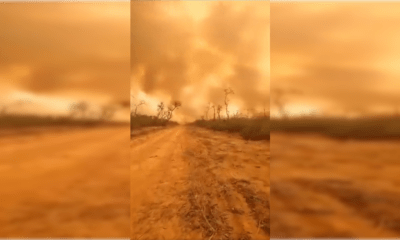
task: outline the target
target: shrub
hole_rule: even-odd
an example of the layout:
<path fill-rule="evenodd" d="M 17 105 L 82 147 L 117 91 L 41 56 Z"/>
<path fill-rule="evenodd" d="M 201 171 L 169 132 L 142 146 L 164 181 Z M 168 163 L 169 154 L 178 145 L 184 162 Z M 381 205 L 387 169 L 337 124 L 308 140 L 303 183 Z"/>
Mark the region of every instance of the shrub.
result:
<path fill-rule="evenodd" d="M 160 119 L 153 116 L 143 115 L 131 115 L 131 129 L 135 129 L 143 127 L 160 126 L 174 125 L 178 125 L 178 123 L 177 122 L 169 121 L 165 119 Z"/>

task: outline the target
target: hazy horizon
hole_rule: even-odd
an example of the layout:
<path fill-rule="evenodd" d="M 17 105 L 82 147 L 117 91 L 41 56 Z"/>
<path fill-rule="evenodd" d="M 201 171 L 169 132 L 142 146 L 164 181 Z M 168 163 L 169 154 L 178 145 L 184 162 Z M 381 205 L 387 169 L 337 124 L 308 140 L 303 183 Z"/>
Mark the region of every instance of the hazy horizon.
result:
<path fill-rule="evenodd" d="M 397 28 L 400 24 L 400 3 L 363 2 L 359 3 L 337 2 L 271 2 L 271 78 L 273 82 L 271 92 L 271 116 L 280 116 L 277 107 L 274 103 L 278 96 L 276 90 L 283 90 L 284 103 L 289 114 L 293 115 L 310 114 L 334 116 L 355 116 L 377 114 L 392 114 L 400 110 L 400 74 L 398 57 L 400 53 L 400 33 Z"/>
<path fill-rule="evenodd" d="M 131 6 L 131 22 L 132 27 L 131 36 L 132 41 L 131 50 L 131 94 L 135 97 L 135 101 L 145 100 L 148 104 L 140 109 L 141 113 L 155 115 L 158 103 L 162 101 L 167 104 L 171 101 L 178 100 L 182 102 L 182 107 L 174 112 L 173 120 L 180 121 L 191 121 L 204 115 L 205 108 L 209 102 L 224 105 L 224 89 L 230 87 L 236 94 L 229 95 L 230 103 L 230 114 L 234 114 L 239 108 L 244 112 L 249 108 L 253 108 L 257 111 L 263 111 L 264 105 L 269 109 L 269 2 L 178 2 L 132 1 Z"/>
<path fill-rule="evenodd" d="M 100 105 L 125 102 L 129 101 L 129 78 L 130 72 L 129 61 L 130 34 L 130 15 L 128 2 L 109 2 L 95 3 L 73 2 L 58 3 L 53 2 L 27 3 L 16 3 L 8 2 L 0 5 L 0 26 L 3 38 L 0 38 L 0 44 L 2 51 L 0 58 L 0 106 L 7 106 L 9 111 L 22 114 L 55 115 L 64 115 L 69 113 L 69 107 L 72 103 L 84 101 L 90 103 L 92 111 L 98 111 Z M 120 121 L 129 121 L 129 109 L 121 107 L 114 119 Z"/>

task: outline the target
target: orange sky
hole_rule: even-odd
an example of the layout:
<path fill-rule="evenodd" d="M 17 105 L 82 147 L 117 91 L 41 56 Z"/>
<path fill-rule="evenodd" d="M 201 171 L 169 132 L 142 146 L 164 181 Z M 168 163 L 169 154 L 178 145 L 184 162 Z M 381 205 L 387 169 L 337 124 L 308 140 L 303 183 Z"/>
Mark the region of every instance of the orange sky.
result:
<path fill-rule="evenodd" d="M 69 104 L 74 101 L 85 100 L 91 102 L 93 106 L 109 102 L 129 101 L 130 51 L 130 9 L 129 2 L 65 3 L 60 2 L 42 3 L 6 3 L 0 4 L 0 89 L 1 94 L 0 105 L 4 104 L 8 105 L 20 99 L 32 105 L 25 108 L 38 113 L 65 113 Z M 129 110 L 118 114 L 117 118 L 129 120 Z"/>
<path fill-rule="evenodd" d="M 208 102 L 223 104 L 224 94 L 223 89 L 230 86 L 235 93 L 231 97 L 231 114 L 238 109 L 254 108 L 260 112 L 264 105 L 269 109 L 269 70 L 270 66 L 269 57 L 269 1 L 242 2 L 236 1 L 225 2 L 205 1 L 184 1 L 180 2 L 166 1 L 131 1 L 131 37 L 132 41 L 131 50 L 131 91 L 137 100 L 145 100 L 148 104 L 142 109 L 142 113 L 155 114 L 156 106 L 159 101 L 167 103 L 171 100 L 180 100 L 183 104 L 182 108 L 176 111 L 175 120 L 185 120 L 190 121 L 203 115 Z"/>
<path fill-rule="evenodd" d="M 383 3 L 377 2 L 348 3 L 344 2 L 271 2 L 271 115 L 277 115 L 276 107 L 272 104 L 276 96 L 273 89 L 298 90 L 300 94 L 286 95 L 288 109 L 292 114 L 308 113 L 312 110 L 327 114 L 394 112 L 395 106 L 400 107 L 400 2 Z"/>

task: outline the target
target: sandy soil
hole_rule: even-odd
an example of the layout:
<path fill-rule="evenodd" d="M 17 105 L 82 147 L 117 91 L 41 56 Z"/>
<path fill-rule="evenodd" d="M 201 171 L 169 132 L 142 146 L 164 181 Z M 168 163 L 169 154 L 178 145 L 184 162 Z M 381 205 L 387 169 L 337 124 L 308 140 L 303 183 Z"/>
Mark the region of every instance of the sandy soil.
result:
<path fill-rule="evenodd" d="M 129 175 L 129 125 L 126 126 L 63 130 L 64 131 L 44 131 L 33 134 L 18 134 L 0 138 L 0 237 L 27 237 L 31 238 L 52 237 L 130 237 L 129 188 L 130 184 Z"/>
<path fill-rule="evenodd" d="M 314 135 L 271 133 L 271 237 L 277 238 L 282 237 L 291 238 L 320 237 L 372 238 L 395 237 L 400 236 L 400 141 L 342 141 Z"/>
<path fill-rule="evenodd" d="M 165 129 L 167 127 L 147 127 L 143 128 L 135 129 L 131 130 L 131 138 L 137 138 L 139 136 L 149 134 L 159 130 Z"/>
<path fill-rule="evenodd" d="M 131 139 L 131 239 L 183 239 L 269 239 L 269 141 L 248 142 L 236 136 L 184 125 L 161 130 Z"/>

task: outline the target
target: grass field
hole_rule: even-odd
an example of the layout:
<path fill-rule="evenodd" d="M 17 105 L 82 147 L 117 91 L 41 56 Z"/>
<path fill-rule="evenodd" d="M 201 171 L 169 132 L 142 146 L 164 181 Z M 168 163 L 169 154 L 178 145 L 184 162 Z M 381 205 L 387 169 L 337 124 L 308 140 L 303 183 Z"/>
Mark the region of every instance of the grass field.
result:
<path fill-rule="evenodd" d="M 319 133 L 330 137 L 339 138 L 370 139 L 377 139 L 400 138 L 400 116 L 378 116 L 374 117 L 367 117 L 354 119 L 340 118 L 319 118 L 307 117 L 284 119 L 271 119 L 271 131 L 286 132 Z"/>
<path fill-rule="evenodd" d="M 249 140 L 270 140 L 270 121 L 269 117 L 259 117 L 255 118 L 236 118 L 216 120 L 198 120 L 193 123 L 198 126 L 207 128 L 218 131 L 224 131 L 234 133 L 239 133 L 244 139 Z"/>

